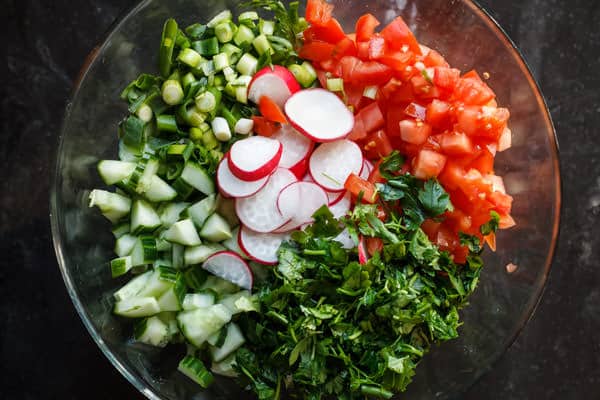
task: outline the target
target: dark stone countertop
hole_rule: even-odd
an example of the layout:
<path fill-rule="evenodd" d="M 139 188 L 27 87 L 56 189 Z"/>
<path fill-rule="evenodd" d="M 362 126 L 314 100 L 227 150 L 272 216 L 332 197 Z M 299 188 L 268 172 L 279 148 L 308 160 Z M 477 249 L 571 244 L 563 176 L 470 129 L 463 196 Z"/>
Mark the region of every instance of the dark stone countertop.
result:
<path fill-rule="evenodd" d="M 101 353 L 85 330 L 67 294 L 55 260 L 49 225 L 48 196 L 50 170 L 56 148 L 59 127 L 72 84 L 85 57 L 121 12 L 132 4 L 133 0 L 64 1 L 9 0 L 3 3 L 4 29 L 2 35 L 8 77 L 2 84 L 2 132 L 0 136 L 0 255 L 0 397 L 8 399 L 94 399 L 117 398 L 142 399 L 141 395 L 118 373 Z M 522 50 L 545 94 L 556 126 L 561 149 L 563 183 L 563 207 L 561 239 L 546 290 L 537 311 L 516 342 L 499 361 L 463 398 L 468 399 L 600 399 L 600 266 L 598 262 L 600 255 L 600 145 L 599 137 L 600 115 L 600 2 L 593 0 L 509 0 L 505 1 L 479 0 Z"/>

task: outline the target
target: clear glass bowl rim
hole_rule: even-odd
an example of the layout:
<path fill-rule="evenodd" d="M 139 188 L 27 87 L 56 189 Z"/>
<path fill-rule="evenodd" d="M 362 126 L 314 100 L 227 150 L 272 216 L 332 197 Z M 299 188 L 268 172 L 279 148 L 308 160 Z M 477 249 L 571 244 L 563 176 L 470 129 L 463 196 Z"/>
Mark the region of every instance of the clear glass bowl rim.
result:
<path fill-rule="evenodd" d="M 102 352 L 117 370 L 138 390 L 150 400 L 161 400 L 161 396 L 145 385 L 143 381 L 135 376 L 119 359 L 114 356 L 94 327 L 78 296 L 73 282 L 68 272 L 60 243 L 60 239 L 58 223 L 58 210 L 57 185 L 59 180 L 58 157 L 62 150 L 64 133 L 67 120 L 70 114 L 70 106 L 79 93 L 80 86 L 98 56 L 124 21 L 144 7 L 150 0 L 142 0 L 122 12 L 106 31 L 100 45 L 95 46 L 87 56 L 77 76 L 73 86 L 72 93 L 67 104 L 58 138 L 57 152 L 54 163 L 50 194 L 50 218 L 53 244 L 61 273 L 70 297 L 78 313 L 86 328 Z M 523 320 L 498 357 L 489 365 L 488 373 L 493 366 L 515 341 L 532 317 L 544 293 L 558 242 L 560 229 L 560 219 L 562 211 L 562 183 L 560 171 L 560 157 L 558 141 L 550 113 L 539 86 L 522 54 L 510 37 L 492 16 L 477 3 L 473 0 L 461 0 L 482 21 L 486 24 L 499 40 L 503 41 L 507 48 L 511 49 L 512 53 L 533 90 L 540 109 L 544 111 L 544 117 L 546 129 L 550 136 L 549 140 L 553 156 L 553 166 L 556 191 L 555 195 L 556 201 L 554 205 L 554 221 L 551 246 L 545 261 L 543 285 L 528 306 L 527 318 Z M 486 372 L 482 372 L 473 383 L 474 385 Z"/>

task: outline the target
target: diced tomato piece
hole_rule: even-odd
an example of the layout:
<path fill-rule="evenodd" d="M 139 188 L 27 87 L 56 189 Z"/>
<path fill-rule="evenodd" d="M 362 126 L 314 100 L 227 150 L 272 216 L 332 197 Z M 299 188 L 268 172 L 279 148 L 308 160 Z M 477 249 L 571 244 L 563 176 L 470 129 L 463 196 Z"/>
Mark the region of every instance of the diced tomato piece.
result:
<path fill-rule="evenodd" d="M 414 102 L 412 102 L 405 108 L 404 112 L 407 116 L 424 121 L 425 121 L 426 117 L 426 111 L 427 109 L 419 104 Z"/>
<path fill-rule="evenodd" d="M 384 37 L 391 49 L 400 50 L 405 44 L 414 53 L 421 56 L 421 49 L 417 40 L 401 16 L 397 17 L 381 31 L 381 35 Z"/>
<path fill-rule="evenodd" d="M 442 171 L 448 157 L 434 151 L 428 150 L 421 150 L 413 161 L 413 175 L 419 179 L 428 179 L 437 177 Z"/>
<path fill-rule="evenodd" d="M 357 42 L 357 55 L 360 59 L 365 60 L 369 60 L 369 42 L 367 41 L 365 42 Z"/>
<path fill-rule="evenodd" d="M 471 201 L 479 199 L 482 200 L 487 198 L 487 195 L 491 193 L 492 189 L 492 184 L 484 180 L 482 174 L 478 170 L 474 169 L 469 169 L 462 179 L 460 186 L 461 191 L 467 195 Z"/>
<path fill-rule="evenodd" d="M 421 224 L 421 229 L 426 233 L 430 240 L 435 241 L 437 237 L 437 234 L 441 225 L 441 223 L 436 221 L 432 219 L 427 219 Z"/>
<path fill-rule="evenodd" d="M 414 53 L 410 52 L 394 51 L 389 51 L 388 49 L 382 57 L 380 57 L 379 61 L 388 66 L 392 68 L 397 72 L 400 73 L 400 77 L 404 80 L 408 80 L 412 75 L 414 71 L 414 67 L 411 66 L 414 62 Z"/>
<path fill-rule="evenodd" d="M 473 106 L 465 106 L 460 108 L 457 113 L 457 129 L 465 133 L 470 136 L 476 136 L 495 141 L 499 139 L 500 135 L 504 132 L 509 116 L 508 110 L 504 108 L 483 107 Z"/>
<path fill-rule="evenodd" d="M 364 88 L 363 86 L 359 85 L 346 84 L 344 88 L 344 92 L 345 98 L 347 104 L 353 106 L 355 113 L 359 110 L 363 96 Z"/>
<path fill-rule="evenodd" d="M 487 196 L 488 200 L 494 205 L 494 209 L 501 214 L 510 214 L 511 209 L 513 200 L 512 196 L 497 191 L 491 193 Z"/>
<path fill-rule="evenodd" d="M 409 103 L 413 101 L 415 96 L 413 92 L 412 87 L 409 83 L 405 83 L 395 78 L 393 78 L 385 84 L 382 88 L 381 93 L 384 98 L 391 104 L 405 103 Z"/>
<path fill-rule="evenodd" d="M 428 138 L 431 133 L 431 128 L 428 124 L 421 121 L 417 121 L 410 119 L 406 119 L 399 122 L 400 130 L 400 137 L 405 141 L 412 144 L 420 145 L 426 142 Z"/>
<path fill-rule="evenodd" d="M 427 67 L 449 67 L 449 65 L 441 54 L 435 50 L 431 49 L 429 49 L 429 51 L 425 56 L 423 60 L 424 65 Z"/>
<path fill-rule="evenodd" d="M 368 178 L 368 181 L 374 184 L 378 183 L 382 183 L 385 182 L 385 179 L 381 174 L 379 167 L 382 161 L 381 162 L 381 158 L 375 165 Z"/>
<path fill-rule="evenodd" d="M 368 133 L 364 127 L 364 124 L 361 118 L 355 118 L 355 121 L 354 126 L 352 131 L 347 138 L 350 140 L 355 141 L 359 141 L 364 139 L 367 137 Z"/>
<path fill-rule="evenodd" d="M 508 229 L 516 225 L 516 223 L 512 216 L 508 214 L 500 214 L 499 229 Z"/>
<path fill-rule="evenodd" d="M 479 77 L 474 71 L 471 71 L 458 80 L 454 93 L 455 99 L 469 105 L 483 105 L 495 98 L 495 94 Z"/>
<path fill-rule="evenodd" d="M 324 0 L 308 0 L 305 13 L 305 17 L 308 22 L 312 25 L 317 26 L 326 26 L 332 17 L 332 13 L 334 6 L 328 3 Z"/>
<path fill-rule="evenodd" d="M 372 256 L 376 253 L 380 253 L 383 249 L 383 240 L 379 238 L 375 237 L 371 237 L 366 239 L 366 244 L 367 252 Z"/>
<path fill-rule="evenodd" d="M 493 192 L 497 191 L 506 194 L 506 191 L 503 179 L 501 176 L 499 176 L 491 174 L 484 175 L 484 179 L 490 182 L 492 186 L 492 190 Z"/>
<path fill-rule="evenodd" d="M 392 69 L 385 65 L 375 61 L 362 61 L 358 58 L 346 56 L 341 59 L 340 62 L 343 80 L 352 83 L 361 84 L 365 86 L 374 85 L 379 85 L 387 83 L 391 78 L 393 74 Z"/>
<path fill-rule="evenodd" d="M 465 175 L 465 171 L 463 167 L 450 158 L 446 163 L 444 169 L 438 178 L 444 187 L 454 190 L 459 188 L 462 183 L 463 176 Z"/>
<path fill-rule="evenodd" d="M 384 117 L 377 103 L 374 102 L 360 110 L 360 112 L 356 115 L 356 119 L 362 119 L 366 132 L 371 132 L 375 130 L 383 127 L 385 123 Z"/>
<path fill-rule="evenodd" d="M 487 243 L 490 249 L 495 252 L 496 250 L 496 236 L 494 233 L 490 233 L 489 235 L 484 236 L 484 240 L 486 244 Z"/>
<path fill-rule="evenodd" d="M 384 130 L 377 130 L 369 136 L 366 140 L 365 150 L 367 150 L 370 159 L 376 159 L 387 156 L 393 152 L 393 148 L 389 139 Z"/>
<path fill-rule="evenodd" d="M 322 70 L 331 74 L 336 74 L 338 69 L 338 65 L 337 60 L 336 60 L 332 58 L 322 61 L 319 63 Z M 326 75 L 325 73 L 323 78 L 319 76 L 318 76 L 321 83 L 321 79 L 325 79 L 322 81 L 326 83 L 322 86 L 326 88 L 327 74 Z"/>
<path fill-rule="evenodd" d="M 410 80 L 414 92 L 416 96 L 425 99 L 430 99 L 439 97 L 440 93 L 438 88 L 433 85 L 432 82 L 423 76 L 420 72 L 418 75 L 413 76 Z"/>
<path fill-rule="evenodd" d="M 431 103 L 427 107 L 425 120 L 433 127 L 442 130 L 444 130 L 448 128 L 452 121 L 451 108 L 450 104 L 441 100 L 433 99 Z"/>
<path fill-rule="evenodd" d="M 358 52 L 357 51 L 356 43 L 350 39 L 345 37 L 339 41 L 336 45 L 333 52 L 333 58 L 339 59 L 345 56 L 357 56 Z"/>
<path fill-rule="evenodd" d="M 460 107 L 457 111 L 457 124 L 456 129 L 461 132 L 465 133 L 470 136 L 474 136 L 476 133 L 480 124 L 481 116 L 480 107 L 472 106 L 465 107 Z"/>
<path fill-rule="evenodd" d="M 380 59 L 385 55 L 386 51 L 386 43 L 385 39 L 379 36 L 373 36 L 369 41 L 369 59 L 374 60 Z"/>
<path fill-rule="evenodd" d="M 260 116 L 253 116 L 252 119 L 254 123 L 254 132 L 261 136 L 269 137 L 278 131 L 281 127 L 279 123 L 272 121 Z"/>
<path fill-rule="evenodd" d="M 341 40 L 346 38 L 346 34 L 344 33 L 343 29 L 340 24 L 335 18 L 331 18 L 326 24 L 321 26 L 315 25 L 311 26 L 304 31 L 303 35 L 306 41 L 312 41 L 316 40 L 323 41 L 334 44 L 338 43 Z"/>
<path fill-rule="evenodd" d="M 449 90 L 454 90 L 460 78 L 460 71 L 457 69 L 439 66 L 434 68 L 433 81 L 435 85 L 444 89 Z"/>
<path fill-rule="evenodd" d="M 323 87 L 327 87 L 327 80 L 328 78 L 327 73 L 330 72 L 322 69 L 316 69 L 317 77 L 321 86 Z M 322 62 L 321 65 L 323 64 Z"/>
<path fill-rule="evenodd" d="M 441 135 L 440 145 L 443 152 L 448 155 L 462 155 L 471 153 L 473 150 L 473 144 L 470 138 L 466 134 L 458 132 L 447 132 Z"/>
<path fill-rule="evenodd" d="M 300 48 L 299 53 L 300 58 L 307 59 L 307 60 L 319 62 L 327 60 L 331 58 L 335 49 L 335 45 L 327 42 L 315 40 L 315 41 L 304 43 L 304 45 Z"/>
<path fill-rule="evenodd" d="M 267 119 L 274 122 L 278 122 L 284 124 L 288 122 L 286 116 L 277 103 L 274 102 L 270 97 L 263 95 L 259 101 L 259 110 L 262 115 Z"/>
<path fill-rule="evenodd" d="M 344 185 L 345 189 L 349 191 L 353 196 L 357 198 L 362 195 L 362 201 L 373 204 L 377 201 L 377 193 L 375 185 L 366 180 L 361 178 L 355 174 L 352 174 L 348 176 Z"/>
<path fill-rule="evenodd" d="M 356 26 L 356 42 L 362 42 L 370 40 L 374 33 L 376 28 L 380 25 L 380 23 L 375 16 L 369 13 L 366 13 L 360 17 L 357 21 Z"/>
<path fill-rule="evenodd" d="M 356 41 L 356 33 L 349 33 L 345 36 L 356 43 L 357 39 Z"/>
<path fill-rule="evenodd" d="M 486 149 L 482 149 L 481 153 L 468 167 L 476 169 L 483 174 L 493 174 L 494 162 L 494 156 Z"/>

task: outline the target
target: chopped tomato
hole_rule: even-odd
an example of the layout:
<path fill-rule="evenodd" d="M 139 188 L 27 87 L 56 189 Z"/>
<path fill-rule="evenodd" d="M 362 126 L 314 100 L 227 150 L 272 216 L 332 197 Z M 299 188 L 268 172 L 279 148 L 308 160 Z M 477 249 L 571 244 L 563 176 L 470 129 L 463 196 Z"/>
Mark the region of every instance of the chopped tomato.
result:
<path fill-rule="evenodd" d="M 454 190 L 458 188 L 462 183 L 462 179 L 465 173 L 464 168 L 455 161 L 451 159 L 447 161 L 447 162 L 442 172 L 439 177 L 439 181 L 441 182 L 444 187 Z"/>
<path fill-rule="evenodd" d="M 424 99 L 430 99 L 439 97 L 440 93 L 438 87 L 434 86 L 431 80 L 426 78 L 422 73 L 417 75 L 413 76 L 410 80 L 415 95 Z"/>
<path fill-rule="evenodd" d="M 502 214 L 500 215 L 499 228 L 502 229 L 507 229 L 512 227 L 516 225 L 515 221 L 510 215 L 506 214 Z"/>
<path fill-rule="evenodd" d="M 364 147 L 370 159 L 376 159 L 387 156 L 393 152 L 393 148 L 389 139 L 384 130 L 377 130 L 369 136 L 366 140 L 366 144 Z"/>
<path fill-rule="evenodd" d="M 254 132 L 261 136 L 271 137 L 275 133 L 281 128 L 281 124 L 269 120 L 264 117 L 258 116 L 253 116 L 252 119 L 254 123 Z"/>
<path fill-rule="evenodd" d="M 334 6 L 328 3 L 324 0 L 308 0 L 305 13 L 305 17 L 308 22 L 312 25 L 317 26 L 326 26 L 332 17 L 332 13 Z"/>
<path fill-rule="evenodd" d="M 335 45 L 324 41 L 315 40 L 310 42 L 305 43 L 299 50 L 299 56 L 304 59 L 312 61 L 320 62 L 328 60 L 332 57 L 335 47 Z"/>
<path fill-rule="evenodd" d="M 335 59 L 339 59 L 345 56 L 357 56 L 358 52 L 355 42 L 345 36 L 344 38 L 339 41 L 336 45 L 333 52 L 333 56 Z"/>
<path fill-rule="evenodd" d="M 438 66 L 434 68 L 433 81 L 435 85 L 444 89 L 449 90 L 454 90 L 460 78 L 460 71 L 457 69 L 445 67 Z"/>
<path fill-rule="evenodd" d="M 428 138 L 431 133 L 431 128 L 429 124 L 417 120 L 407 119 L 399 122 L 400 132 L 400 137 L 405 141 L 412 144 L 420 145 L 426 142 Z"/>
<path fill-rule="evenodd" d="M 435 220 L 431 219 L 427 219 L 421 224 L 421 229 L 426 233 L 430 240 L 435 241 L 437 237 L 437 234 L 440 228 L 441 224 L 441 222 L 436 222 Z"/>
<path fill-rule="evenodd" d="M 462 155 L 471 153 L 473 150 L 473 144 L 470 138 L 466 134 L 458 132 L 447 132 L 441 135 L 440 145 L 443 152 L 448 155 Z"/>
<path fill-rule="evenodd" d="M 403 80 L 408 80 L 413 73 L 414 68 L 411 66 L 414 62 L 414 55 L 411 51 L 406 52 L 398 51 L 391 51 L 387 50 L 379 59 L 380 62 L 390 67 L 396 71 L 400 75 L 399 77 Z"/>
<path fill-rule="evenodd" d="M 431 103 L 427 107 L 425 120 L 433 127 L 442 130 L 444 130 L 448 128 L 452 120 L 451 107 L 449 103 L 437 99 L 433 99 Z"/>
<path fill-rule="evenodd" d="M 377 192 L 374 184 L 368 181 L 361 178 L 355 174 L 348 175 L 348 177 L 344 185 L 345 189 L 349 191 L 355 198 L 362 197 L 362 201 L 373 204 L 377 201 Z"/>
<path fill-rule="evenodd" d="M 487 149 L 483 149 L 480 154 L 468 167 L 476 169 L 483 174 L 493 174 L 494 168 L 494 157 Z"/>
<path fill-rule="evenodd" d="M 509 214 L 511 210 L 513 200 L 512 196 L 497 191 L 491 193 L 487 196 L 488 200 L 494 205 L 494 209 L 501 214 Z"/>
<path fill-rule="evenodd" d="M 361 101 L 363 98 L 364 86 L 359 85 L 346 84 L 344 88 L 345 101 L 349 105 L 353 107 L 356 111 L 360 109 Z"/>
<path fill-rule="evenodd" d="M 424 121 L 426 118 L 426 108 L 417 103 L 412 102 L 405 108 L 404 112 L 407 116 Z"/>
<path fill-rule="evenodd" d="M 376 253 L 382 252 L 383 248 L 383 240 L 379 238 L 375 237 L 371 237 L 373 238 L 367 238 L 366 240 L 366 244 L 367 252 L 372 256 Z"/>
<path fill-rule="evenodd" d="M 415 37 L 401 16 L 396 18 L 381 31 L 381 35 L 384 37 L 391 49 L 401 50 L 403 46 L 407 45 L 409 50 L 418 55 L 421 55 L 421 49 Z"/>
<path fill-rule="evenodd" d="M 483 105 L 487 103 L 495 97 L 494 93 L 479 77 L 476 73 L 472 72 L 464 75 L 463 77 L 459 79 L 456 85 L 454 95 L 455 99 L 463 102 L 468 105 Z"/>
<path fill-rule="evenodd" d="M 381 183 L 385 182 L 385 178 L 383 178 L 379 169 L 380 163 L 381 165 L 381 160 L 379 160 L 375 165 L 368 178 L 368 181 L 372 183 L 372 184 Z"/>
<path fill-rule="evenodd" d="M 413 161 L 413 175 L 420 179 L 428 179 L 437 177 L 442 171 L 446 162 L 446 156 L 431 150 L 421 150 Z"/>
<path fill-rule="evenodd" d="M 492 251 L 496 251 L 496 237 L 495 233 L 491 233 L 488 235 L 484 236 L 484 240 L 486 244 L 487 243 L 489 247 Z"/>
<path fill-rule="evenodd" d="M 361 84 L 365 86 L 374 85 L 379 85 L 387 83 L 391 78 L 393 74 L 391 69 L 385 65 L 375 61 L 363 61 L 355 57 L 345 56 L 340 60 L 341 76 L 344 80 L 350 83 Z"/>
<path fill-rule="evenodd" d="M 457 114 L 457 129 L 471 136 L 478 136 L 492 140 L 497 141 L 505 129 L 509 116 L 508 110 L 504 108 L 483 107 L 473 106 L 465 106 L 458 109 Z"/>
<path fill-rule="evenodd" d="M 371 132 L 375 130 L 383 127 L 385 123 L 384 117 L 377 103 L 374 102 L 360 110 L 358 114 L 356 115 L 356 119 L 362 120 L 364 127 L 367 132 Z"/>
<path fill-rule="evenodd" d="M 369 60 L 369 42 L 367 41 L 365 42 L 357 42 L 357 57 L 363 60 Z"/>
<path fill-rule="evenodd" d="M 312 41 L 316 40 L 323 41 L 334 44 L 338 43 L 341 40 L 346 38 L 346 34 L 344 33 L 343 29 L 340 24 L 335 18 L 331 18 L 325 25 L 313 25 L 306 29 L 303 33 L 304 39 L 307 41 Z"/>
<path fill-rule="evenodd" d="M 259 110 L 262 115 L 267 119 L 274 122 L 278 122 L 284 124 L 288 122 L 286 116 L 278 105 L 270 97 L 263 95 L 259 101 Z"/>
<path fill-rule="evenodd" d="M 353 129 L 347 138 L 350 140 L 355 141 L 360 141 L 366 138 L 368 134 L 368 133 L 365 128 L 362 119 L 358 118 L 355 118 L 355 121 Z"/>
<path fill-rule="evenodd" d="M 356 27 L 356 41 L 359 42 L 368 41 L 373 35 L 376 29 L 380 24 L 376 17 L 369 13 L 363 15 L 357 20 Z"/>
<path fill-rule="evenodd" d="M 373 60 L 377 60 L 381 58 L 385 55 L 386 51 L 386 42 L 384 38 L 377 36 L 370 38 L 369 45 L 369 59 Z"/>
<path fill-rule="evenodd" d="M 404 103 L 408 103 L 414 100 L 414 94 L 411 85 L 394 78 L 390 79 L 383 87 L 381 91 L 383 97 L 385 97 L 386 101 L 393 104 Z"/>
<path fill-rule="evenodd" d="M 429 51 L 425 57 L 424 56 L 423 62 L 426 67 L 449 67 L 449 65 L 441 54 L 435 50 L 431 49 L 429 49 Z"/>

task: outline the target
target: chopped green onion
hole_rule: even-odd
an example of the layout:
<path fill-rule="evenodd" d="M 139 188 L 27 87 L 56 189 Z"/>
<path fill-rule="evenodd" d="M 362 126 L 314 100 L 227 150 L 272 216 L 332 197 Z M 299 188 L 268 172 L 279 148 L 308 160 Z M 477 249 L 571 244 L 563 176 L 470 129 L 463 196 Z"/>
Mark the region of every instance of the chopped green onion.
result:
<path fill-rule="evenodd" d="M 197 52 L 190 48 L 184 48 L 179 54 L 177 59 L 181 62 L 187 65 L 192 68 L 196 68 L 203 60 L 202 56 Z"/>
<path fill-rule="evenodd" d="M 229 56 L 228 57 L 230 64 L 234 64 L 237 63 L 240 58 L 242 54 L 242 50 L 238 47 L 230 43 L 227 43 L 221 48 L 221 52 L 225 53 Z"/>
<path fill-rule="evenodd" d="M 189 355 L 179 362 L 178 370 L 198 384 L 203 388 L 207 388 L 215 381 L 213 376 L 204 365 L 201 360 L 193 356 Z"/>
<path fill-rule="evenodd" d="M 173 52 L 178 32 L 178 26 L 175 20 L 171 18 L 166 21 L 163 28 L 161 43 L 159 54 L 159 66 L 160 74 L 164 77 L 169 76 L 172 64 Z"/>
<path fill-rule="evenodd" d="M 237 28 L 231 21 L 227 21 L 219 24 L 215 27 L 215 35 L 219 41 L 219 42 L 224 43 L 230 42 L 233 38 Z"/>
<path fill-rule="evenodd" d="M 173 132 L 174 133 L 178 131 L 178 129 L 176 119 L 174 115 L 170 115 L 165 114 L 157 116 L 157 127 L 159 131 Z"/>
<path fill-rule="evenodd" d="M 236 66 L 236 68 L 241 74 L 250 76 L 255 74 L 257 70 L 258 61 L 255 57 L 248 53 L 245 53 L 239 60 Z"/>
<path fill-rule="evenodd" d="M 196 143 L 200 142 L 202 139 L 203 133 L 204 133 L 200 128 L 196 127 L 192 127 L 189 131 L 189 136 L 192 141 Z"/>
<path fill-rule="evenodd" d="M 201 64 L 201 69 L 204 75 L 208 77 L 209 77 L 215 73 L 215 69 L 213 60 L 209 60 Z M 211 85 L 210 78 L 209 79 L 209 85 Z"/>
<path fill-rule="evenodd" d="M 243 104 L 247 104 L 248 102 L 248 94 L 247 96 L 248 91 L 247 87 L 241 86 L 240 86 L 235 89 L 235 96 L 237 101 Z"/>
<path fill-rule="evenodd" d="M 246 135 L 250 134 L 253 130 L 254 125 L 254 121 L 252 119 L 242 118 L 236 122 L 234 129 L 234 133 L 242 135 Z"/>
<path fill-rule="evenodd" d="M 163 83 L 162 90 L 162 98 L 165 103 L 169 105 L 175 105 L 180 104 L 184 97 L 184 92 L 182 87 L 178 80 L 167 80 Z"/>
<path fill-rule="evenodd" d="M 181 79 L 181 82 L 182 86 L 186 92 L 186 93 L 189 92 L 188 88 L 192 83 L 196 82 L 196 79 L 193 73 L 191 72 L 186 73 Z"/>
<path fill-rule="evenodd" d="M 232 82 L 237 79 L 237 74 L 230 66 L 226 66 L 223 70 L 223 73 L 226 81 L 228 82 Z"/>
<path fill-rule="evenodd" d="M 364 97 L 375 100 L 378 92 L 378 86 L 366 86 L 363 92 L 363 97 Z"/>
<path fill-rule="evenodd" d="M 316 79 L 316 72 L 314 77 L 309 70 L 303 65 L 292 64 L 288 68 L 290 71 L 295 76 L 296 80 L 300 83 L 302 87 L 307 88 L 313 84 Z"/>
<path fill-rule="evenodd" d="M 196 107 L 202 112 L 208 113 L 214 111 L 216 107 L 216 100 L 214 95 L 211 91 L 206 91 L 197 96 L 195 100 Z"/>
<path fill-rule="evenodd" d="M 151 108 L 151 107 L 146 104 L 143 104 L 137 109 L 136 114 L 139 119 L 146 123 L 151 121 L 153 116 L 153 112 Z"/>
<path fill-rule="evenodd" d="M 219 53 L 213 57 L 213 60 L 215 71 L 219 72 L 223 70 L 224 68 L 229 66 L 229 59 L 227 54 L 225 53 Z"/>
<path fill-rule="evenodd" d="M 211 56 L 215 55 L 219 53 L 219 43 L 216 37 L 209 38 L 193 42 L 192 47 L 202 56 Z"/>
<path fill-rule="evenodd" d="M 253 40 L 252 44 L 255 49 L 258 53 L 260 55 L 267 53 L 273 54 L 273 49 L 267 37 L 263 34 L 261 34 Z"/>
<path fill-rule="evenodd" d="M 212 130 L 209 125 L 209 129 L 203 132 L 202 141 L 202 143 L 206 149 L 212 150 L 218 147 L 219 143 Z"/>
<path fill-rule="evenodd" d="M 207 28 L 206 25 L 201 25 L 203 24 L 196 23 L 185 28 L 185 33 L 191 38 L 195 40 L 198 39 L 202 39 L 202 38 L 206 32 Z"/>
<path fill-rule="evenodd" d="M 215 136 L 219 141 L 225 142 L 230 140 L 232 136 L 230 128 L 228 122 L 225 118 L 221 117 L 216 117 L 212 122 L 212 129 Z"/>
<path fill-rule="evenodd" d="M 339 78 L 330 78 L 328 79 L 327 80 L 327 89 L 334 92 L 343 92 L 344 88 L 344 83 L 343 79 Z"/>
<path fill-rule="evenodd" d="M 254 21 L 259 19 L 259 16 L 257 12 L 255 11 L 249 11 L 241 13 L 238 17 L 238 21 L 242 21 L 249 20 Z"/>
<path fill-rule="evenodd" d="M 234 43 L 239 46 L 248 45 L 246 44 L 251 44 L 254 39 L 255 39 L 255 35 L 253 31 L 248 27 L 244 25 L 240 25 L 236 34 L 233 39 Z"/>
<path fill-rule="evenodd" d="M 266 20 L 261 19 L 258 24 L 259 27 L 259 31 L 261 34 L 269 36 L 274 34 L 275 26 L 275 25 L 274 21 Z"/>

